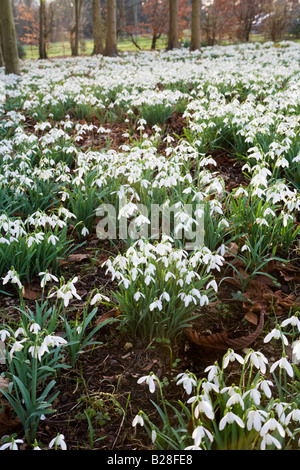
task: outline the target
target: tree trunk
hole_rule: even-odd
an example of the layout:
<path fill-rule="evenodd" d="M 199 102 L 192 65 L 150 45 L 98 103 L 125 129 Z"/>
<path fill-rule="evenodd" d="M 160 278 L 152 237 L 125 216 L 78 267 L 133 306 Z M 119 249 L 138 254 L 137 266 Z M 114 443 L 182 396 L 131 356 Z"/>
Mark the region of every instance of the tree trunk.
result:
<path fill-rule="evenodd" d="M 20 76 L 20 68 L 19 61 L 16 35 L 11 0 L 1 0 L 0 19 L 1 40 L 2 46 L 3 57 L 5 65 L 5 73 L 8 74 L 13 73 Z"/>
<path fill-rule="evenodd" d="M 170 50 L 174 49 L 179 47 L 178 32 L 178 0 L 169 0 L 169 25 L 168 40 L 168 44 L 167 49 Z"/>
<path fill-rule="evenodd" d="M 106 35 L 106 39 L 105 56 L 112 56 L 117 54 L 117 38 L 116 15 L 116 0 L 107 0 L 107 16 Z"/>
<path fill-rule="evenodd" d="M 41 59 L 45 59 L 47 58 L 46 47 L 45 39 L 46 21 L 46 4 L 45 0 L 40 0 L 39 17 L 39 58 Z"/>
<path fill-rule="evenodd" d="M 81 11 L 80 4 L 80 0 L 75 0 L 75 5 L 74 3 L 75 9 L 75 21 L 74 40 L 74 51 L 73 49 L 74 54 L 72 55 L 77 56 L 78 56 L 79 52 L 79 31 L 80 13 L 80 9 Z"/>
<path fill-rule="evenodd" d="M 101 24 L 101 13 L 100 0 L 93 0 L 93 33 L 94 45 L 93 54 L 102 54 L 103 52 L 103 48 Z"/>
<path fill-rule="evenodd" d="M 0 67 L 3 67 L 4 65 L 4 61 L 2 51 L 1 36 L 1 30 L 0 32 Z"/>
<path fill-rule="evenodd" d="M 190 50 L 192 51 L 201 49 L 201 35 L 200 20 L 201 4 L 201 0 L 192 0 L 192 4 L 191 25 L 191 39 Z"/>

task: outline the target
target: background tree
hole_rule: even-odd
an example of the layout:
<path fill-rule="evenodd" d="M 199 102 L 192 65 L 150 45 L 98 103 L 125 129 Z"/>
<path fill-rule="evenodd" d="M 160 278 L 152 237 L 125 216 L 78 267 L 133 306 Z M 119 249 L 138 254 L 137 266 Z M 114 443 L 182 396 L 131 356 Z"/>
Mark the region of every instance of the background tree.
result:
<path fill-rule="evenodd" d="M 168 0 L 145 0 L 142 5 L 142 14 L 143 20 L 140 24 L 141 29 L 145 33 L 150 33 L 152 36 L 151 46 L 151 50 L 155 50 L 157 41 L 162 35 L 162 34 L 166 34 L 168 30 L 168 26 L 166 22 L 166 18 L 168 15 L 168 10 L 169 4 Z"/>
<path fill-rule="evenodd" d="M 82 4 L 82 0 L 74 0 L 74 22 L 73 26 L 70 31 L 70 43 L 72 56 L 78 56 L 79 52 L 79 41 L 80 23 Z"/>
<path fill-rule="evenodd" d="M 46 45 L 46 1 L 44 0 L 40 0 L 39 15 L 39 58 L 41 59 L 45 59 L 47 58 Z"/>
<path fill-rule="evenodd" d="M 107 10 L 106 33 L 106 43 L 105 48 L 104 55 L 108 56 L 112 56 L 117 54 L 117 33 L 116 12 L 117 8 L 116 7 L 116 0 L 107 0 Z"/>
<path fill-rule="evenodd" d="M 102 22 L 101 9 L 100 0 L 93 0 L 93 5 L 92 3 L 93 11 L 92 9 L 93 19 L 93 35 L 94 45 L 93 54 L 102 54 L 103 52 L 102 30 Z"/>
<path fill-rule="evenodd" d="M 263 22 L 263 29 L 265 33 L 266 37 L 270 39 L 275 42 L 282 38 L 283 34 L 288 30 L 293 20 L 297 14 L 297 8 L 299 8 L 299 4 L 298 0 L 264 0 L 264 8 L 265 18 Z"/>
<path fill-rule="evenodd" d="M 234 3 L 235 0 L 212 0 L 214 1 L 208 4 L 203 4 L 201 14 L 201 21 L 202 35 L 204 40 L 208 46 L 213 46 L 218 41 L 225 38 L 232 40 L 235 38 L 236 34 L 237 21 L 233 13 Z"/>
<path fill-rule="evenodd" d="M 250 38 L 250 34 L 254 23 L 258 16 L 261 12 L 262 6 L 262 2 L 259 0 L 236 0 L 233 5 L 233 9 L 232 10 L 237 22 L 236 29 L 237 40 L 244 42 L 248 42 Z"/>
<path fill-rule="evenodd" d="M 20 75 L 20 69 L 18 53 L 17 42 L 14 20 L 11 0 L 1 0 L 0 19 L 0 29 L 1 39 L 3 58 L 5 66 L 5 70 L 6 74 L 15 73 L 13 74 Z"/>
<path fill-rule="evenodd" d="M 201 31 L 200 27 L 201 7 L 201 0 L 192 0 L 191 24 L 191 42 L 190 47 L 191 51 L 196 50 L 200 50 L 201 48 Z"/>
<path fill-rule="evenodd" d="M 169 0 L 169 23 L 168 40 L 168 44 L 167 49 L 170 50 L 174 49 L 179 47 L 178 23 L 178 0 Z"/>

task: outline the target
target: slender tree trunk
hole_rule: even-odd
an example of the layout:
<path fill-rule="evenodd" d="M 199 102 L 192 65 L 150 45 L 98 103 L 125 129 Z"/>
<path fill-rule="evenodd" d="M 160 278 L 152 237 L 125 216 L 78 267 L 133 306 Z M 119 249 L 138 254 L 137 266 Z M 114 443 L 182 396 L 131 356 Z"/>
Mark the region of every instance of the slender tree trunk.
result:
<path fill-rule="evenodd" d="M 178 0 L 169 0 L 169 25 L 168 40 L 168 44 L 167 49 L 170 50 L 174 49 L 179 47 L 178 32 Z"/>
<path fill-rule="evenodd" d="M 200 50 L 201 48 L 201 35 L 200 20 L 201 4 L 201 0 L 192 0 L 191 26 L 191 40 L 190 49 L 191 51 L 196 50 Z"/>
<path fill-rule="evenodd" d="M 46 47 L 45 39 L 46 21 L 46 5 L 45 0 L 40 0 L 39 17 L 39 58 L 41 59 L 45 59 L 47 58 Z"/>
<path fill-rule="evenodd" d="M 75 21 L 74 40 L 74 56 L 78 56 L 79 52 L 79 31 L 80 13 L 80 9 L 81 11 L 80 4 L 80 0 L 75 0 Z"/>
<path fill-rule="evenodd" d="M 0 67 L 3 67 L 4 65 L 4 61 L 2 51 L 1 36 L 1 29 L 0 31 Z"/>
<path fill-rule="evenodd" d="M 106 35 L 106 39 L 105 56 L 112 56 L 117 54 L 117 38 L 116 15 L 116 0 L 107 0 L 107 20 Z"/>
<path fill-rule="evenodd" d="M 13 73 L 20 76 L 20 68 L 19 61 L 16 35 L 13 15 L 12 8 L 12 4 L 11 0 L 1 0 L 0 17 L 0 26 L 2 49 L 3 57 L 5 65 L 5 70 L 6 74 Z"/>
<path fill-rule="evenodd" d="M 100 0 L 93 0 L 93 33 L 94 45 L 93 54 L 102 54 L 103 52 L 102 32 L 101 28 L 102 24 L 101 23 L 101 13 Z"/>

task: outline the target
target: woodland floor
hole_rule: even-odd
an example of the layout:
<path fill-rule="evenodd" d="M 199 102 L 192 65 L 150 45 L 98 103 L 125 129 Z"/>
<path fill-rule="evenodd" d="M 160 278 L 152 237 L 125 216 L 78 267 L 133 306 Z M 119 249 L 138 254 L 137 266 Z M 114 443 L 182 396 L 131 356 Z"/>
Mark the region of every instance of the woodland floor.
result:
<path fill-rule="evenodd" d="M 195 373 L 200 378 L 205 376 L 204 369 L 223 357 L 224 352 L 213 347 L 207 348 L 194 344 L 184 333 L 173 349 L 161 344 L 144 345 L 130 337 L 114 323 L 99 330 L 96 339 L 103 343 L 84 351 L 75 368 L 63 371 L 56 377 L 56 390 L 60 392 L 54 404 L 55 412 L 40 423 L 37 439 L 46 445 L 58 433 L 63 433 L 69 450 L 150 450 L 152 446 L 150 439 L 143 428 L 132 428 L 132 420 L 140 409 L 156 420 L 158 415 L 150 401 L 153 397 L 147 386 L 137 385 L 138 378 L 152 371 L 159 377 L 168 381 L 165 397 L 171 402 L 187 397 L 174 379 L 178 373 L 188 370 Z M 278 282 L 278 286 L 265 276 L 257 277 L 249 286 L 248 290 L 241 297 L 237 280 L 224 281 L 217 295 L 217 301 L 202 309 L 201 315 L 192 327 L 203 336 L 226 331 L 229 338 L 247 337 L 256 329 L 261 308 L 265 314 L 263 329 L 251 345 L 253 349 L 262 351 L 273 363 L 282 351 L 276 351 L 272 345 L 263 343 L 265 333 L 274 327 L 278 319 L 283 320 L 299 300 L 300 288 L 299 259 L 285 265 L 278 262 L 270 265 L 270 272 Z M 110 248 L 92 235 L 86 239 L 86 244 L 74 251 L 69 260 L 60 266 L 65 276 L 78 274 L 77 290 L 83 301 L 95 284 L 103 287 L 108 294 L 115 287 L 106 277 L 101 266 Z M 214 157 L 218 164 L 217 168 L 225 180 L 227 191 L 246 182 L 241 171 L 241 164 L 224 152 L 218 152 Z M 17 314 L 17 297 L 0 295 L 0 324 L 8 314 L 11 321 Z M 22 439 L 22 431 L 16 420 L 11 419 L 7 412 L 0 416 L 0 435 L 15 433 Z M 111 146 L 118 148 L 122 141 L 122 124 L 112 127 Z M 39 280 L 27 290 L 27 303 L 34 306 L 35 296 L 40 291 Z M 179 135 L 184 123 L 180 117 L 173 116 L 168 126 Z M 85 412 L 89 414 L 94 432 L 94 442 L 90 441 L 90 432 Z M 238 370 L 233 363 L 231 369 L 232 383 L 237 379 Z M 70 304 L 75 315 L 82 306 L 75 300 Z M 107 312 L 98 310 L 97 322 Z M 221 271 L 218 275 L 219 281 L 225 274 Z M 233 262 L 235 247 L 231 245 Z M 225 275 L 234 277 L 232 272 L 227 271 Z M 20 448 L 26 450 L 28 446 L 24 444 Z M 0 373 L 5 369 L 0 364 Z M 90 140 L 86 145 L 91 146 Z"/>

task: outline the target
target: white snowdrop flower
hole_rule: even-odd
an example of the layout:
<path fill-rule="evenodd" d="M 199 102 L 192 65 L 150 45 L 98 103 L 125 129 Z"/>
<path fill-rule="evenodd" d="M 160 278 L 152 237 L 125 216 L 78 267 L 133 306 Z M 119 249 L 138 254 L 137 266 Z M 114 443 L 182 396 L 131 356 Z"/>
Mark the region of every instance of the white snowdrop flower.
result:
<path fill-rule="evenodd" d="M 263 436 L 270 432 L 271 431 L 277 430 L 282 437 L 286 436 L 285 435 L 285 431 L 281 423 L 274 418 L 270 417 L 263 425 L 260 431 L 260 435 Z"/>
<path fill-rule="evenodd" d="M 156 308 L 157 308 L 161 311 L 163 307 L 162 304 L 161 300 L 159 299 L 155 300 L 155 301 L 151 303 L 149 307 L 150 311 L 152 311 Z"/>
<path fill-rule="evenodd" d="M 135 427 L 136 427 L 137 424 L 141 424 L 139 425 L 144 426 L 144 420 L 142 416 L 138 414 L 137 414 L 133 420 L 132 422 L 132 426 Z"/>
<path fill-rule="evenodd" d="M 134 294 L 134 300 L 139 301 L 139 300 L 141 297 L 145 299 L 145 295 L 142 293 L 138 291 Z"/>
<path fill-rule="evenodd" d="M 191 374 L 186 373 L 182 373 L 177 375 L 177 381 L 176 385 L 182 384 L 187 394 L 191 394 L 192 390 L 192 387 L 197 385 L 197 383 L 195 379 L 191 376 Z"/>
<path fill-rule="evenodd" d="M 293 349 L 292 350 L 293 357 L 292 359 L 294 364 L 298 364 L 300 361 L 300 340 L 296 340 L 298 341 L 294 341 L 292 345 Z"/>
<path fill-rule="evenodd" d="M 281 449 L 281 445 L 278 439 L 277 439 L 273 436 L 269 434 L 264 434 L 261 441 L 260 448 L 261 450 L 265 450 L 267 446 L 271 446 L 274 445 L 279 449 Z"/>
<path fill-rule="evenodd" d="M 286 319 L 281 322 L 281 327 L 283 328 L 287 326 L 287 325 L 291 325 L 297 327 L 297 328 L 300 333 L 300 319 L 295 315 L 294 315 L 289 318 Z"/>
<path fill-rule="evenodd" d="M 206 289 L 210 289 L 208 288 L 212 287 L 216 293 L 218 290 L 218 286 L 215 280 L 210 281 L 207 285 L 206 288 Z"/>
<path fill-rule="evenodd" d="M 243 429 L 245 426 L 241 418 L 231 411 L 230 411 L 225 414 L 225 415 L 221 420 L 219 424 L 219 429 L 220 431 L 224 429 L 227 424 L 231 424 L 234 422 Z"/>
<path fill-rule="evenodd" d="M 241 364 L 245 363 L 244 362 L 244 360 L 239 354 L 235 353 L 232 349 L 229 349 L 227 353 L 225 354 L 223 362 L 223 367 L 224 369 L 228 366 L 229 362 L 232 362 L 236 360 Z"/>
<path fill-rule="evenodd" d="M 155 380 L 158 381 L 158 378 L 152 373 L 151 372 L 148 376 L 144 376 L 139 379 L 138 379 L 137 383 L 140 384 L 144 382 L 149 386 L 149 391 L 152 393 L 154 393 L 155 389 L 156 389 Z"/>
<path fill-rule="evenodd" d="M 45 272 L 41 272 L 40 271 L 39 276 L 43 276 L 41 282 L 41 287 L 43 288 L 46 284 L 47 282 L 51 281 L 58 282 L 58 278 L 47 271 Z"/>
<path fill-rule="evenodd" d="M 278 366 L 281 369 L 287 370 L 286 371 L 290 377 L 293 377 L 294 375 L 293 368 L 286 358 L 287 357 L 283 357 L 277 361 L 271 366 L 270 370 L 271 374 Z"/>
<path fill-rule="evenodd" d="M 62 449 L 60 450 L 67 450 L 67 446 L 65 442 L 65 438 L 63 434 L 58 434 L 55 438 L 51 440 L 49 444 L 49 448 L 55 447 L 56 450 L 58 446 Z"/>
<path fill-rule="evenodd" d="M 266 343 L 270 341 L 272 339 L 279 339 L 283 340 L 283 341 L 286 346 L 288 345 L 288 341 L 286 337 L 281 331 L 279 327 L 275 327 L 277 328 L 272 329 L 270 333 L 268 333 L 264 339 L 264 343 Z"/>
<path fill-rule="evenodd" d="M 258 432 L 260 432 L 262 425 L 265 421 L 268 414 L 267 412 L 263 410 L 256 409 L 254 410 L 250 410 L 247 415 L 247 422 L 246 426 L 249 431 L 253 428 Z"/>
<path fill-rule="evenodd" d="M 214 437 L 213 437 L 212 433 L 203 426 L 197 426 L 194 430 L 192 434 L 192 438 L 194 439 L 194 444 L 198 447 L 199 447 L 201 443 L 203 438 L 208 437 L 208 438 L 212 443 L 214 441 Z"/>
<path fill-rule="evenodd" d="M 266 372 L 266 364 L 268 364 L 268 360 L 264 355 L 264 354 L 260 352 L 251 351 L 246 355 L 245 359 L 246 363 L 248 360 L 259 370 L 260 370 L 262 374 L 265 374 Z"/>
<path fill-rule="evenodd" d="M 0 330 L 0 340 L 3 342 L 7 341 L 6 340 L 6 338 L 9 338 L 11 336 L 9 331 L 8 331 L 4 329 Z"/>
<path fill-rule="evenodd" d="M 36 323 L 34 323 L 30 326 L 29 331 L 30 331 L 34 333 L 34 334 L 38 334 L 41 329 L 40 325 Z"/>

